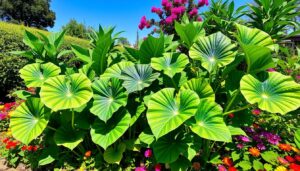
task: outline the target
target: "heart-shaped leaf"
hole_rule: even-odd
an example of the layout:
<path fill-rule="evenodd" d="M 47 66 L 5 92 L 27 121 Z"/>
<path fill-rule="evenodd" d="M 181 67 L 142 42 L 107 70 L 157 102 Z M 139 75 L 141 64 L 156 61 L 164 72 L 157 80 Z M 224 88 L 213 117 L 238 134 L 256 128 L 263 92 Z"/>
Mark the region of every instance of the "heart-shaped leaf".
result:
<path fill-rule="evenodd" d="M 238 24 L 236 24 L 237 32 L 237 38 L 240 43 L 240 44 L 249 45 L 254 45 L 266 47 L 272 50 L 275 50 L 276 46 L 275 46 L 273 41 L 271 37 L 266 33 L 256 28 L 251 28 Z"/>
<path fill-rule="evenodd" d="M 161 37 L 156 38 L 150 35 L 142 43 L 140 49 L 140 62 L 143 64 L 149 64 L 151 60 L 152 57 L 158 57 L 162 56 L 162 55 L 164 51 L 164 36 L 162 35 L 159 36 Z"/>
<path fill-rule="evenodd" d="M 127 67 L 129 66 L 133 66 L 134 64 L 131 62 L 123 61 L 121 62 L 120 62 L 111 66 L 112 67 L 107 68 L 105 72 L 101 75 L 101 79 L 118 78 L 120 78 L 122 71 L 123 70 Z"/>
<path fill-rule="evenodd" d="M 203 78 L 196 78 L 189 80 L 189 81 L 182 85 L 181 89 L 183 90 L 186 89 L 192 90 L 197 93 L 200 99 L 208 99 L 214 101 L 215 101 L 215 95 L 213 90 L 206 80 Z"/>
<path fill-rule="evenodd" d="M 152 82 L 158 78 L 159 74 L 160 73 L 152 73 L 153 70 L 152 69 L 149 64 L 137 64 L 137 65 L 126 67 L 122 72 L 121 79 L 124 80 L 123 85 L 126 89 L 128 93 L 132 93 L 133 92 L 142 90 L 145 88 L 150 86 Z"/>
<path fill-rule="evenodd" d="M 175 23 L 175 27 L 176 33 L 180 36 L 181 42 L 182 40 L 185 44 L 187 48 L 190 48 L 193 44 L 199 35 L 200 36 L 205 36 L 205 30 L 203 29 L 202 28 L 203 23 L 199 22 L 188 22 L 187 24 L 181 23 L 181 24 L 177 22 Z"/>
<path fill-rule="evenodd" d="M 201 65 L 210 72 L 211 72 L 217 67 L 222 67 L 227 65 L 234 61 L 236 54 L 237 53 L 233 50 L 236 48 L 236 45 L 232 43 L 230 39 L 221 33 L 220 32 L 213 34 L 209 36 L 205 37 L 201 37 L 196 41 L 198 42 L 194 43 L 189 52 L 191 58 L 196 60 L 200 60 L 202 64 Z"/>
<path fill-rule="evenodd" d="M 105 149 L 116 141 L 125 133 L 129 126 L 131 120 L 130 115 L 129 113 L 124 110 L 123 111 L 119 111 L 113 115 L 113 117 L 106 123 L 100 120 L 99 119 L 95 121 L 90 132 L 91 133 L 92 141 Z"/>
<path fill-rule="evenodd" d="M 254 45 L 242 45 L 243 50 L 245 54 L 247 65 L 247 73 L 256 73 L 267 70 L 269 68 L 271 68 L 275 67 L 275 64 L 272 59 L 271 50 L 265 47 L 258 46 Z"/>
<path fill-rule="evenodd" d="M 285 114 L 291 111 L 298 109 L 300 106 L 300 85 L 294 82 L 294 80 L 289 76 L 285 76 L 277 72 L 269 72 L 268 75 L 269 76 L 265 81 L 261 82 L 257 79 L 250 75 L 244 75 L 240 83 L 241 87 L 241 92 L 247 101 L 251 104 L 257 103 L 259 108 L 268 112 Z"/>
<path fill-rule="evenodd" d="M 171 88 L 165 88 L 156 93 L 152 95 L 150 100 L 148 103 L 147 119 L 151 129 L 153 133 L 157 139 L 177 128 L 182 124 L 188 119 L 194 115 L 197 109 L 199 103 L 199 99 L 198 95 L 194 92 L 190 90 L 185 90 L 181 91 L 175 98 L 174 95 L 175 89 Z"/>
<path fill-rule="evenodd" d="M 78 73 L 68 76 L 62 75 L 54 77 L 52 77 L 45 81 L 42 87 L 41 86 L 41 90 L 40 94 L 42 102 L 48 107 L 55 111 L 60 110 L 67 109 L 76 108 L 80 107 L 88 102 L 91 98 L 93 94 L 92 92 L 91 83 L 89 79 L 83 74 L 79 73 Z"/>
<path fill-rule="evenodd" d="M 123 157 L 123 153 L 125 152 L 126 148 L 126 144 L 122 143 L 120 143 L 116 148 L 112 147 L 110 147 L 104 152 L 103 156 L 105 161 L 109 163 L 117 163 L 117 164 L 121 161 Z"/>
<path fill-rule="evenodd" d="M 41 87 L 46 80 L 51 77 L 53 77 L 59 75 L 61 71 L 60 68 L 52 63 L 48 62 L 50 63 L 42 64 L 39 63 L 29 64 L 24 67 L 19 71 L 20 75 L 20 77 L 24 80 L 27 87 Z"/>
<path fill-rule="evenodd" d="M 153 146 L 154 154 L 156 158 L 157 162 L 164 163 L 171 163 L 177 160 L 180 155 L 181 154 L 187 151 L 188 147 L 187 142 L 183 136 L 181 135 L 177 135 L 175 136 L 174 134 L 170 133 L 157 140 Z"/>
<path fill-rule="evenodd" d="M 166 53 L 165 52 L 164 57 L 156 58 L 152 58 L 151 61 L 151 65 L 155 70 L 162 71 L 167 75 L 172 78 L 176 73 L 179 73 L 183 71 L 186 66 L 189 62 L 188 58 L 185 54 L 175 53 Z"/>
<path fill-rule="evenodd" d="M 63 126 L 62 126 L 58 129 L 57 130 L 54 135 L 54 140 L 56 144 L 60 146 L 60 145 L 68 148 L 71 150 L 72 150 L 76 147 L 83 141 L 85 134 L 85 132 L 84 131 L 76 130 L 72 128 L 71 129 L 71 125 L 65 125 Z"/>
<path fill-rule="evenodd" d="M 13 137 L 18 140 L 25 144 L 29 144 L 31 141 L 39 136 L 47 126 L 49 120 L 50 110 L 46 108 L 39 98 L 29 98 L 19 106 L 16 109 L 11 116 L 10 121 L 10 126 L 12 133 Z"/>
<path fill-rule="evenodd" d="M 127 99 L 128 95 L 125 91 L 125 90 L 122 86 L 120 81 L 115 78 L 111 78 L 113 79 L 103 79 L 95 81 L 92 86 L 94 93 L 93 100 L 94 98 L 93 106 L 90 110 L 91 112 L 97 116 L 102 120 L 106 122 L 112 117 L 113 113 L 117 111 L 121 106 L 125 106 L 127 103 Z"/>
<path fill-rule="evenodd" d="M 226 125 L 223 119 L 222 110 L 221 106 L 214 102 L 206 99 L 202 99 L 201 98 L 199 106 L 198 104 L 198 109 L 195 115 L 195 121 L 191 121 L 189 124 L 192 131 L 196 134 L 203 138 L 216 141 L 230 142 L 231 140 L 231 136 L 230 131 Z"/>

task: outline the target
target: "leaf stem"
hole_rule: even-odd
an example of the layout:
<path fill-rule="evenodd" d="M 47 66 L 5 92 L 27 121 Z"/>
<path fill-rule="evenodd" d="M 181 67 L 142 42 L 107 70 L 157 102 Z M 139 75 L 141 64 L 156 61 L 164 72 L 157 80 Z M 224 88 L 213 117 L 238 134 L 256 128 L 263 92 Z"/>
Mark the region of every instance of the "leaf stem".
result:
<path fill-rule="evenodd" d="M 74 128 L 74 124 L 75 116 L 74 109 L 70 109 L 72 110 L 72 118 L 71 123 L 73 130 Z"/>
<path fill-rule="evenodd" d="M 239 94 L 240 92 L 241 91 L 237 90 L 236 91 L 231 98 L 229 102 L 224 111 L 224 112 L 228 112 L 226 111 L 230 110 L 230 108 L 231 108 L 233 103 Z"/>
<path fill-rule="evenodd" d="M 172 76 L 171 81 L 172 79 L 172 84 L 173 84 L 175 89 L 176 89 L 177 92 L 178 90 L 178 88 Z"/>
<path fill-rule="evenodd" d="M 48 125 L 47 124 L 47 128 L 52 130 L 55 131 L 56 131 L 56 129 Z"/>
<path fill-rule="evenodd" d="M 245 106 L 237 109 L 233 110 L 223 113 L 223 115 L 227 115 L 231 113 L 233 113 L 244 110 L 252 106 L 253 106 L 253 104 L 249 104 Z"/>

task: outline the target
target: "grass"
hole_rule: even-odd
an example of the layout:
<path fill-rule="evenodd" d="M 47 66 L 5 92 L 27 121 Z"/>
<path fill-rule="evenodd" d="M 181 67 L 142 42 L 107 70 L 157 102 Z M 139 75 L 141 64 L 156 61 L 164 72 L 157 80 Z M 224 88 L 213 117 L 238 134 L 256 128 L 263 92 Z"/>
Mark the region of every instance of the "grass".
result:
<path fill-rule="evenodd" d="M 51 33 L 47 31 L 34 28 L 28 27 L 21 25 L 14 24 L 5 22 L 0 22 L 0 32 L 1 30 L 10 34 L 14 34 L 18 36 L 23 37 L 24 31 L 25 30 L 27 30 L 33 33 L 37 34 L 39 32 L 48 35 Z M 65 36 L 65 43 L 66 45 L 73 44 L 81 45 L 82 46 L 87 47 L 90 41 L 74 37 L 69 36 Z"/>

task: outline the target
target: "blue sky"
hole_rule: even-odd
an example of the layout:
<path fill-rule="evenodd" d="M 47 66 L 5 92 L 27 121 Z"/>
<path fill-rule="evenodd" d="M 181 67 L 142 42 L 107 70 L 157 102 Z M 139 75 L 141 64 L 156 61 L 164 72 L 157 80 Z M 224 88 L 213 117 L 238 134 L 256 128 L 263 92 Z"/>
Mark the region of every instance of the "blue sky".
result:
<path fill-rule="evenodd" d="M 100 24 L 105 27 L 110 26 L 116 26 L 117 31 L 126 31 L 121 35 L 127 38 L 133 44 L 136 38 L 137 27 L 141 17 L 145 14 L 147 18 L 155 17 L 155 15 L 150 12 L 152 6 L 160 7 L 161 0 L 125 0 L 127 1 L 119 0 L 52 0 L 51 5 L 51 9 L 56 12 L 56 19 L 55 26 L 48 30 L 53 31 L 59 31 L 63 25 L 65 25 L 69 20 L 73 18 L 80 22 L 92 27 L 97 28 Z M 250 0 L 234 0 L 237 6 L 250 2 Z M 147 30 L 140 32 L 139 30 L 141 38 L 147 34 Z M 200 10 L 203 11 L 207 9 L 205 8 Z"/>

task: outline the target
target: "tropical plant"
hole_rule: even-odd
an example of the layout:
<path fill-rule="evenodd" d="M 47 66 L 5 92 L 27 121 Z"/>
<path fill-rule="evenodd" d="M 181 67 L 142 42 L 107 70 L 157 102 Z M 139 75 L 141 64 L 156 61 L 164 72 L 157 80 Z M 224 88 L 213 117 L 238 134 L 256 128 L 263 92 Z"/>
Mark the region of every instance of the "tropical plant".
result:
<path fill-rule="evenodd" d="M 249 11 L 245 13 L 251 20 L 250 20 L 249 24 L 253 27 L 257 28 L 269 34 L 273 38 L 278 40 L 282 39 L 287 32 L 290 26 L 296 28 L 295 30 L 299 30 L 299 23 L 295 22 L 296 17 L 300 15 L 300 11 L 298 10 L 299 6 L 299 0 L 291 0 L 287 1 L 283 0 L 254 0 L 254 4 L 248 4 L 249 8 Z"/>
<path fill-rule="evenodd" d="M 192 21 L 186 20 L 178 24 L 179 40 L 175 41 L 172 35 L 166 36 L 162 34 L 157 37 L 150 36 L 142 42 L 138 49 L 125 47 L 125 50 L 116 45 L 117 34 L 113 34 L 114 28 L 105 29 L 101 27 L 91 35 L 91 41 L 90 48 L 84 48 L 76 45 L 72 45 L 72 51 L 76 56 L 75 61 L 80 61 L 79 66 L 75 67 L 67 66 L 57 62 L 57 58 L 63 56 L 64 52 L 60 52 L 59 48 L 63 40 L 63 32 L 46 37 L 41 34 L 41 39 L 25 31 L 24 41 L 32 50 L 20 53 L 28 55 L 32 63 L 27 65 L 19 71 L 27 87 L 36 87 L 36 94 L 30 94 L 23 92 L 15 93 L 26 100 L 11 115 L 10 127 L 14 138 L 27 145 L 36 139 L 43 141 L 46 147 L 57 149 L 57 154 L 61 154 L 63 150 L 78 155 L 92 149 L 98 149 L 93 152 L 99 162 L 93 167 L 99 169 L 130 169 L 136 165 L 140 168 L 147 167 L 151 169 L 158 167 L 175 170 L 179 168 L 187 169 L 195 162 L 201 163 L 201 167 L 205 170 L 210 170 L 216 167 L 213 161 L 217 149 L 224 143 L 232 142 L 232 136 L 241 135 L 247 135 L 241 128 L 245 122 L 252 122 L 247 119 L 241 119 L 234 122 L 228 119 L 232 113 L 242 113 L 246 115 L 253 109 L 259 108 L 269 115 L 287 115 L 300 107 L 300 86 L 290 76 L 286 76 L 278 72 L 265 72 L 276 65 L 271 54 L 277 47 L 267 33 L 238 24 L 234 25 L 236 32 L 232 34 L 233 40 L 220 32 L 208 35 L 203 31 L 196 30 L 201 26 Z M 38 156 L 40 166 L 55 162 L 59 163 L 59 155 L 53 155 L 53 151 L 49 150 Z M 184 53 L 178 51 L 178 41 L 183 43 L 188 52 Z M 135 151 L 144 152 L 148 162 L 143 165 L 144 157 Z"/>

